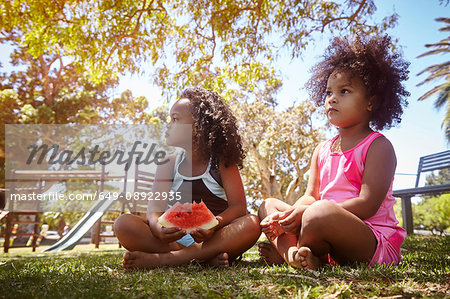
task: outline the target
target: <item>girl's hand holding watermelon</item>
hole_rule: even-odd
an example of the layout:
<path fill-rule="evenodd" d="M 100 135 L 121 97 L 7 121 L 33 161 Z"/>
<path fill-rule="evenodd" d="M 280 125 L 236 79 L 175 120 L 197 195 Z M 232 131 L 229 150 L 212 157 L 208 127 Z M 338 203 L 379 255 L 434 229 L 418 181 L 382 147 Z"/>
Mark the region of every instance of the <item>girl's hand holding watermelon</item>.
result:
<path fill-rule="evenodd" d="M 270 240 L 273 240 L 279 236 L 284 233 L 284 231 L 280 225 L 279 222 L 281 213 L 279 212 L 274 212 L 263 219 L 260 224 L 262 230 Z"/>
<path fill-rule="evenodd" d="M 162 226 L 158 223 L 156 221 L 151 224 L 150 225 L 152 233 L 159 239 L 162 241 L 167 242 L 172 242 L 177 240 L 184 236 L 186 233 L 186 231 L 178 227 L 174 227 L 168 228 Z"/>
<path fill-rule="evenodd" d="M 190 233 L 196 243 L 200 243 L 205 241 L 211 238 L 214 233 L 215 230 L 214 229 L 210 229 L 206 230 L 201 228 L 197 228 L 197 229 L 193 231 Z"/>
<path fill-rule="evenodd" d="M 306 206 L 300 206 L 298 207 L 293 207 L 283 212 L 275 212 L 269 215 L 261 221 L 262 230 L 270 240 L 273 240 L 279 236 L 284 233 L 297 234 L 300 229 L 302 212 Z"/>
<path fill-rule="evenodd" d="M 306 206 L 301 206 L 299 207 L 294 207 L 284 212 L 280 213 L 280 218 L 279 223 L 284 232 L 292 234 L 298 234 L 298 233 L 300 229 L 302 216 L 302 207 L 303 207 L 303 211 Z"/>

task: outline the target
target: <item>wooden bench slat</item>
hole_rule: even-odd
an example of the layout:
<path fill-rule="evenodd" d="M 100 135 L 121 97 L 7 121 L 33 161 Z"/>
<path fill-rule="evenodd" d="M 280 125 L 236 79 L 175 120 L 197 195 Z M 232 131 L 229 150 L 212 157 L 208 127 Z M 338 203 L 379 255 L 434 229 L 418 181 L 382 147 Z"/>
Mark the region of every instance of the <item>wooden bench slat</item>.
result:
<path fill-rule="evenodd" d="M 102 220 L 101 223 L 104 224 L 114 224 L 115 221 L 111 220 Z"/>
<path fill-rule="evenodd" d="M 153 184 L 151 183 L 141 182 L 137 182 L 137 186 L 140 187 L 149 188 L 151 189 Z"/>
<path fill-rule="evenodd" d="M 444 185 L 423 186 L 425 187 L 412 188 L 397 190 L 393 191 L 393 196 L 395 197 L 399 197 L 407 195 L 415 196 L 413 195 L 435 194 L 445 192 L 450 190 L 450 184 L 443 184 Z"/>
<path fill-rule="evenodd" d="M 440 156 L 436 157 L 430 157 L 426 159 L 421 160 L 425 163 L 429 163 L 444 162 L 444 163 L 450 161 L 450 158 L 446 156 Z"/>
<path fill-rule="evenodd" d="M 450 163 L 450 158 L 446 157 L 440 157 L 442 158 L 434 159 L 424 160 L 423 163 L 424 166 L 431 165 L 438 165 L 440 164 L 444 165 Z"/>
<path fill-rule="evenodd" d="M 139 175 L 137 176 L 142 176 L 155 177 L 155 175 L 156 174 L 152 173 L 146 171 L 138 170 L 136 173 Z"/>
<path fill-rule="evenodd" d="M 450 160 L 449 162 L 443 163 L 439 162 L 427 164 L 422 166 L 422 172 L 426 172 L 430 171 L 437 170 L 445 168 L 449 168 L 450 166 Z"/>
<path fill-rule="evenodd" d="M 422 159 L 423 162 L 446 162 L 450 160 L 450 158 L 447 156 L 436 156 L 438 157 L 432 156 L 434 157 L 425 158 L 427 159 Z"/>
<path fill-rule="evenodd" d="M 421 159 L 426 159 L 435 157 L 439 157 L 446 156 L 450 155 L 450 150 L 445 151 L 441 152 L 428 155 L 421 157 Z"/>
<path fill-rule="evenodd" d="M 152 183 L 154 182 L 154 178 L 139 177 L 137 180 L 138 181 L 143 181 L 147 182 Z"/>
<path fill-rule="evenodd" d="M 141 192 L 145 193 L 149 193 L 153 191 L 151 191 L 152 189 L 150 188 L 138 188 L 133 192 L 136 193 L 143 193 Z"/>
<path fill-rule="evenodd" d="M 423 168 L 423 172 L 428 172 L 436 170 L 440 170 L 443 169 L 443 168 L 439 166 L 436 166 L 432 167 L 427 167 Z M 444 168 L 448 168 L 449 167 L 444 167 Z M 450 163 L 449 166 L 450 168 Z"/>
<path fill-rule="evenodd" d="M 438 160 L 426 161 L 422 163 L 422 169 L 423 167 L 434 166 L 440 166 L 444 168 L 447 167 L 448 164 L 450 164 L 450 159 L 445 159 L 447 160 L 442 159 L 440 160 Z"/>
<path fill-rule="evenodd" d="M 11 221 L 11 224 L 41 224 L 41 222 L 39 221 Z"/>
<path fill-rule="evenodd" d="M 15 234 L 11 234 L 11 237 L 18 236 L 31 236 L 38 237 L 41 235 L 37 233 L 17 233 Z"/>

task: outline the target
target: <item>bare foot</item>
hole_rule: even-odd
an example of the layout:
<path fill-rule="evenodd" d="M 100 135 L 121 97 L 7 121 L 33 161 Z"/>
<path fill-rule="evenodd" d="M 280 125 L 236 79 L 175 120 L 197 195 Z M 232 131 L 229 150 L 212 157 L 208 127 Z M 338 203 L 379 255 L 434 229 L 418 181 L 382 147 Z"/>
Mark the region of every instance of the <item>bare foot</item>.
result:
<path fill-rule="evenodd" d="M 123 261 L 122 266 L 125 270 L 136 269 L 141 269 L 154 268 L 162 265 L 160 259 L 157 254 L 153 254 L 137 251 L 132 252 L 126 252 L 123 256 Z"/>
<path fill-rule="evenodd" d="M 218 255 L 211 259 L 205 262 L 205 264 L 206 264 L 213 267 L 222 268 L 228 268 L 229 266 L 229 258 L 228 253 L 219 253 Z"/>
<path fill-rule="evenodd" d="M 317 268 L 321 266 L 321 262 L 319 258 L 313 254 L 309 247 L 302 247 L 298 249 L 298 250 L 294 255 L 294 262 L 292 266 L 296 268 L 298 268 L 306 270 L 317 270 Z"/>
<path fill-rule="evenodd" d="M 261 259 L 270 265 L 280 265 L 284 263 L 285 262 L 283 258 L 277 251 L 273 245 L 270 243 L 262 242 L 258 244 L 259 254 Z"/>

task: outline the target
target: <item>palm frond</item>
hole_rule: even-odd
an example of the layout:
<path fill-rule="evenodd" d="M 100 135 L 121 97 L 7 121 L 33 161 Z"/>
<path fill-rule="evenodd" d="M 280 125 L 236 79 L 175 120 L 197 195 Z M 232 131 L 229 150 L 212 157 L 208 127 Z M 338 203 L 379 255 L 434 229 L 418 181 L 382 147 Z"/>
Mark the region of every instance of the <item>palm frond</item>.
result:
<path fill-rule="evenodd" d="M 441 88 L 445 86 L 445 85 L 449 83 L 443 83 L 443 84 L 436 86 L 429 91 L 427 92 L 418 99 L 418 101 L 421 101 L 425 99 L 438 92 L 440 92 Z"/>
<path fill-rule="evenodd" d="M 449 62 L 445 62 L 440 64 L 433 65 L 426 68 L 417 74 L 417 77 L 425 72 L 433 72 L 438 69 L 446 71 L 448 74 L 448 72 L 450 69 L 450 60 Z"/>
<path fill-rule="evenodd" d="M 445 50 L 447 49 L 445 48 L 450 46 L 450 39 L 444 39 L 437 43 L 430 44 L 426 44 L 425 47 L 429 48 L 432 47 L 440 47 L 444 50 Z"/>
<path fill-rule="evenodd" d="M 428 77 L 421 82 L 416 85 L 416 86 L 420 86 L 426 83 L 428 83 L 432 81 L 438 80 L 442 78 L 446 78 L 446 81 L 450 81 L 448 77 L 450 76 L 450 74 L 447 72 L 444 73 L 439 70 L 435 70 L 437 71 L 431 73 Z"/>
<path fill-rule="evenodd" d="M 434 20 L 440 22 L 449 23 L 450 25 L 450 18 L 443 17 L 439 17 Z"/>
<path fill-rule="evenodd" d="M 443 127 L 445 131 L 445 135 L 448 143 L 450 143 L 450 103 L 448 100 L 447 102 L 447 109 L 445 117 L 442 124 L 442 129 Z"/>
<path fill-rule="evenodd" d="M 440 48 L 431 50 L 424 53 L 416 57 L 419 58 L 430 55 L 448 53 L 450 52 L 450 43 L 447 47 L 449 48 Z"/>
<path fill-rule="evenodd" d="M 450 82 L 447 82 L 446 86 L 442 87 L 440 92 L 434 104 L 435 108 L 440 109 L 445 104 L 449 105 L 450 101 Z"/>
<path fill-rule="evenodd" d="M 418 73 L 418 76 L 424 73 L 428 73 L 428 77 L 416 86 L 420 86 L 428 82 L 440 79 L 445 77 L 445 82 L 434 87 L 419 98 L 418 101 L 421 101 L 432 96 L 433 95 L 438 94 L 437 98 L 434 104 L 435 108 L 439 109 L 446 105 L 446 114 L 442 123 L 442 127 L 445 131 L 445 137 L 450 144 L 450 61 L 448 61 L 443 63 L 431 65 Z M 416 58 L 426 57 L 425 56 L 450 53 L 450 36 L 449 36 L 436 43 L 424 45 L 426 48 L 431 49 L 420 55 Z M 439 28 L 439 31 L 450 31 L 450 18 L 441 17 L 434 20 L 445 23 L 443 27 Z"/>

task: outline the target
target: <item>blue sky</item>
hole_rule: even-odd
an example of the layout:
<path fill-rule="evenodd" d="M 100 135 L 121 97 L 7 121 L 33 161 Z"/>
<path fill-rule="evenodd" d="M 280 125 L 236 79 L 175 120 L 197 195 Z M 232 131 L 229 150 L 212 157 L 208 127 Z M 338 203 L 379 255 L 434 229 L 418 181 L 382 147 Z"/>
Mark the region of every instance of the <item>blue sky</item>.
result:
<path fill-rule="evenodd" d="M 419 87 L 415 86 L 424 79 L 425 75 L 418 77 L 417 74 L 425 68 L 433 64 L 449 60 L 449 56 L 431 56 L 418 59 L 416 57 L 426 51 L 425 44 L 437 42 L 445 38 L 446 33 L 437 31 L 443 24 L 434 20 L 438 17 L 448 16 L 450 5 L 446 7 L 439 4 L 439 0 L 375 0 L 378 9 L 375 18 L 380 19 L 384 16 L 395 11 L 400 15 L 398 25 L 387 33 L 398 39 L 405 57 L 410 63 L 410 77 L 405 85 L 410 94 L 409 105 L 404 112 L 401 124 L 397 127 L 383 132 L 392 143 L 396 151 L 398 163 L 394 183 L 394 189 L 414 187 L 415 176 L 406 174 L 416 174 L 419 157 L 448 149 L 441 126 L 444 115 L 444 108 L 439 113 L 433 106 L 434 98 L 430 98 L 425 101 L 417 102 L 418 98 L 434 86 L 437 82 Z M 329 37 L 325 37 L 322 41 L 318 41 L 306 51 L 302 59 L 293 60 L 281 58 L 280 67 L 283 71 L 284 82 L 283 89 L 277 97 L 281 106 L 288 106 L 295 100 L 305 99 L 306 94 L 302 89 L 304 83 L 308 80 L 310 67 L 320 59 L 319 55 L 328 44 Z M 147 97 L 152 105 L 160 99 L 160 91 L 152 86 L 148 78 L 124 78 L 120 86 L 121 89 L 131 89 L 134 95 L 142 95 Z M 328 137 L 332 136 L 336 131 L 329 133 Z"/>
<path fill-rule="evenodd" d="M 434 21 L 437 17 L 448 17 L 450 10 L 450 6 L 440 6 L 438 0 L 407 0 L 395 1 L 389 0 L 382 3 L 395 3 L 395 8 L 400 17 L 398 26 L 390 33 L 399 39 L 400 44 L 404 46 L 404 52 L 406 59 L 410 61 L 410 78 L 406 84 L 407 89 L 411 94 L 409 105 L 405 111 L 402 122 L 399 127 L 386 132 L 386 136 L 391 140 L 396 151 L 398 160 L 397 173 L 416 173 L 419 157 L 425 155 L 448 149 L 448 145 L 445 139 L 441 125 L 444 118 L 444 108 L 439 113 L 434 107 L 434 97 L 418 103 L 418 98 L 438 83 L 436 82 L 418 87 L 416 85 L 428 76 L 426 75 L 417 76 L 418 73 L 428 66 L 449 60 L 450 56 L 438 56 L 434 55 L 417 59 L 415 58 L 426 51 L 424 44 L 435 43 L 447 37 L 449 32 L 439 32 L 438 30 L 444 23 Z M 416 177 L 397 175 L 393 187 L 402 188 L 413 187 Z"/>

